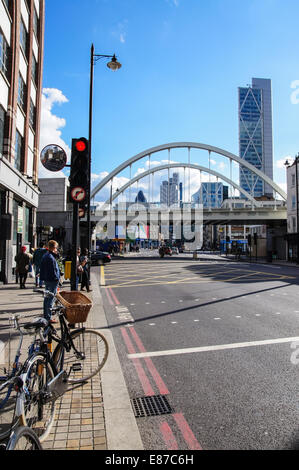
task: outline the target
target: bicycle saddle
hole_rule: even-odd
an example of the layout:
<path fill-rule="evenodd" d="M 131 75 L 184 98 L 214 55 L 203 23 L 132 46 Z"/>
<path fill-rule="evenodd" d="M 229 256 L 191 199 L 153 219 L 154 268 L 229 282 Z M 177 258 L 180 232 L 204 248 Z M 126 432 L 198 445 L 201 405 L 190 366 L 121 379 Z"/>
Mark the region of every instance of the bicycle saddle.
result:
<path fill-rule="evenodd" d="M 49 321 L 42 317 L 38 317 L 40 318 L 36 318 L 34 321 L 24 324 L 23 327 L 24 329 L 28 329 L 35 328 L 35 329 L 44 328 L 48 326 L 49 325 Z"/>

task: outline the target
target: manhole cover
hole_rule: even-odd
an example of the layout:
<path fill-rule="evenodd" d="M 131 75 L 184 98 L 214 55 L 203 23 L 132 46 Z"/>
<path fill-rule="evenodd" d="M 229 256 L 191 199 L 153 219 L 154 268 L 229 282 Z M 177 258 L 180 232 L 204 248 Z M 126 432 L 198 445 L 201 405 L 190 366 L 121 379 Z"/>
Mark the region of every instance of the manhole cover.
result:
<path fill-rule="evenodd" d="M 164 414 L 169 414 L 173 412 L 173 410 L 170 405 L 165 395 L 154 395 L 156 396 L 151 396 L 135 398 L 131 399 L 132 406 L 134 411 L 135 417 L 141 417 L 156 416 Z"/>

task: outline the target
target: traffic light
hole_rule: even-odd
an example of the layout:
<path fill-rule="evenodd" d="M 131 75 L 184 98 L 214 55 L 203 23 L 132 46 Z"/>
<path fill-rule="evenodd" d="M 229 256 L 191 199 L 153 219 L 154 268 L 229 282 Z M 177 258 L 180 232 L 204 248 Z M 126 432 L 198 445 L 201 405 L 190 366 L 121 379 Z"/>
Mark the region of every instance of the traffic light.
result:
<path fill-rule="evenodd" d="M 230 243 L 230 236 L 226 236 L 226 242 L 229 243 Z"/>
<path fill-rule="evenodd" d="M 82 202 L 86 197 L 88 193 L 89 189 L 89 143 L 87 139 L 83 137 L 79 139 L 72 139 L 71 165 L 70 178 L 69 176 L 70 186 L 70 193 L 73 200 L 77 202 Z M 81 195 L 80 191 L 76 191 L 77 188 L 82 189 Z"/>

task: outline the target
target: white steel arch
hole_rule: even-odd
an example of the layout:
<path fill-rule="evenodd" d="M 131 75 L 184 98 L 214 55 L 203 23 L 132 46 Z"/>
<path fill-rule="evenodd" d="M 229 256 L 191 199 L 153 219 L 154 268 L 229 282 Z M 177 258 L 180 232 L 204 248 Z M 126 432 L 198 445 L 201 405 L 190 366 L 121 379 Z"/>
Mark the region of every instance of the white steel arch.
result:
<path fill-rule="evenodd" d="M 171 149 L 180 148 L 186 148 L 190 150 L 191 148 L 205 150 L 211 153 L 216 153 L 236 162 L 240 165 L 250 170 L 263 180 L 277 193 L 285 200 L 287 199 L 287 195 L 273 180 L 249 163 L 237 156 L 223 149 L 205 144 L 190 142 L 175 142 L 153 147 L 134 156 L 121 164 L 108 175 L 98 184 L 95 187 L 91 192 L 91 199 L 112 179 L 119 173 L 139 160 L 145 157 L 164 150 L 168 150 L 170 152 Z M 223 175 L 219 176 L 224 179 Z"/>
<path fill-rule="evenodd" d="M 255 200 L 251 195 L 237 184 L 228 178 L 221 174 L 215 171 L 197 164 L 185 163 L 174 163 L 172 164 L 167 164 L 154 167 L 138 175 L 132 179 L 113 194 L 105 203 L 108 204 L 118 197 L 122 193 L 133 184 L 145 177 L 153 173 L 167 169 L 180 168 L 189 168 L 194 169 L 208 173 L 221 179 L 234 187 L 248 198 L 252 203 L 255 207 L 260 207 L 260 202 Z"/>

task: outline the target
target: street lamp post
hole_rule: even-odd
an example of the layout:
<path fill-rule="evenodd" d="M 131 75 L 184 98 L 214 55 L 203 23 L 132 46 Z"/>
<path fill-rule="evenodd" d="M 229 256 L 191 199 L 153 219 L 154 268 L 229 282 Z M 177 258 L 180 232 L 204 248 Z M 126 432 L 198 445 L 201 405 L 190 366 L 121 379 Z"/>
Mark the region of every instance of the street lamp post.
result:
<path fill-rule="evenodd" d="M 116 55 L 110 55 L 94 54 L 94 47 L 93 43 L 91 47 L 90 62 L 90 85 L 89 108 L 89 177 L 87 205 L 87 228 L 88 248 L 89 256 L 90 258 L 91 246 L 91 230 L 90 211 L 91 179 L 91 164 L 92 142 L 92 129 L 93 107 L 93 76 L 94 66 L 97 60 L 104 58 L 111 59 L 107 64 L 107 66 L 110 70 L 115 71 L 119 69 L 121 65 L 117 60 Z"/>

